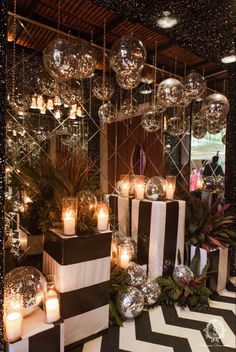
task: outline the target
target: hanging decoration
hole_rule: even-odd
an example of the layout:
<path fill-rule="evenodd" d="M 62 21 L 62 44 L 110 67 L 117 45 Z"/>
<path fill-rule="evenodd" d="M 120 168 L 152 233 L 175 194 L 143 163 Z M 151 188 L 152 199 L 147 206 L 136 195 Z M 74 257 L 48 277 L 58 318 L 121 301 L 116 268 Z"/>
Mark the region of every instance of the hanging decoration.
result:
<path fill-rule="evenodd" d="M 137 101 L 132 97 L 132 94 L 129 95 L 131 96 L 129 96 L 122 101 L 121 104 L 120 109 L 123 114 L 127 116 L 131 116 L 135 114 L 138 110 L 139 106 Z"/>
<path fill-rule="evenodd" d="M 206 89 L 206 83 L 204 77 L 194 71 L 193 71 L 183 79 L 183 84 L 185 91 L 186 98 L 190 100 L 195 99 L 199 97 L 203 94 Z"/>
<path fill-rule="evenodd" d="M 160 83 L 157 90 L 157 95 L 161 104 L 168 108 L 169 107 L 177 106 L 181 104 L 184 96 L 184 88 L 182 84 L 179 80 L 172 78 L 168 78 Z"/>
<path fill-rule="evenodd" d="M 167 127 L 166 129 L 167 133 L 173 136 L 179 136 L 185 134 L 189 128 L 189 123 L 188 119 L 184 116 L 174 115 L 174 116 L 168 119 L 167 122 Z"/>
<path fill-rule="evenodd" d="M 115 107 L 109 102 L 106 103 L 100 106 L 99 111 L 98 109 L 98 114 L 101 122 L 104 123 L 110 123 L 115 121 L 116 119 L 116 114 Z"/>
<path fill-rule="evenodd" d="M 122 74 L 117 74 L 116 77 L 117 82 L 120 87 L 126 90 L 128 90 L 136 88 L 140 82 L 141 77 L 139 72 L 135 71 L 129 73 L 121 75 Z"/>
<path fill-rule="evenodd" d="M 226 117 L 229 111 L 229 107 L 230 107 L 228 99 L 223 95 L 219 93 L 215 93 L 210 95 L 204 100 L 201 111 L 209 121 L 218 121 L 222 118 Z"/>
<path fill-rule="evenodd" d="M 143 128 L 146 132 L 151 133 L 158 131 L 161 128 L 162 124 L 162 116 L 161 114 L 156 112 L 155 109 L 156 108 L 149 108 L 146 112 L 142 117 L 141 124 Z"/>

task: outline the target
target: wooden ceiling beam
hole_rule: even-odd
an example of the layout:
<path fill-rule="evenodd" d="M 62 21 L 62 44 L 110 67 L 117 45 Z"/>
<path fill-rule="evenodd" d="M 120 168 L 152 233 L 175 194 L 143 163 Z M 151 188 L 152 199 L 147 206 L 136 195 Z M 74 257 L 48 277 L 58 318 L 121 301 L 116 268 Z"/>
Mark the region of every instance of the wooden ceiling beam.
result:
<path fill-rule="evenodd" d="M 210 62 L 207 60 L 203 59 L 203 60 L 195 64 L 191 65 L 187 65 L 187 70 L 195 70 L 204 65 L 208 64 Z"/>
<path fill-rule="evenodd" d="M 159 53 L 168 48 L 174 45 L 176 45 L 176 44 L 173 40 L 169 39 L 167 41 L 159 45 L 157 45 L 157 53 Z M 153 49 L 149 50 L 147 54 L 149 57 L 153 57 L 155 54 L 155 46 Z"/>
<path fill-rule="evenodd" d="M 106 33 L 109 34 L 111 33 L 118 37 L 118 35 L 112 32 L 115 28 L 126 20 L 122 17 L 121 16 L 117 16 L 114 20 L 112 20 L 108 23 L 106 25 Z M 100 40 L 103 36 L 104 29 L 103 28 L 99 28 L 101 29 L 95 31 L 93 36 L 95 41 Z"/>

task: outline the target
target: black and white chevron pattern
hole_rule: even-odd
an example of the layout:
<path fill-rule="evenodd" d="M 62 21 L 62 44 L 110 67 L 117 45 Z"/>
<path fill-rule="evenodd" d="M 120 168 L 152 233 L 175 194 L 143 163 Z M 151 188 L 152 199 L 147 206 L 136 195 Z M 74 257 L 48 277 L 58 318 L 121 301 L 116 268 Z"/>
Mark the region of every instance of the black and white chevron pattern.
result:
<path fill-rule="evenodd" d="M 235 334 L 236 322 L 235 316 L 236 312 L 236 292 L 224 291 L 215 295 L 210 302 L 210 308 L 200 312 L 194 309 L 162 306 L 141 314 L 136 320 L 129 320 L 124 323 L 124 327 L 120 328 L 114 326 L 110 327 L 109 332 L 102 337 L 99 337 L 80 346 L 73 350 L 73 352 L 192 352 L 213 352 L 217 351 L 222 352 L 233 352 L 236 348 L 236 338 Z M 215 341 L 208 338 L 205 330 L 209 322 L 212 322 L 215 330 L 216 336 L 222 336 Z M 214 327 L 214 322 L 220 322 L 220 327 L 224 329 L 217 334 L 217 323 Z"/>

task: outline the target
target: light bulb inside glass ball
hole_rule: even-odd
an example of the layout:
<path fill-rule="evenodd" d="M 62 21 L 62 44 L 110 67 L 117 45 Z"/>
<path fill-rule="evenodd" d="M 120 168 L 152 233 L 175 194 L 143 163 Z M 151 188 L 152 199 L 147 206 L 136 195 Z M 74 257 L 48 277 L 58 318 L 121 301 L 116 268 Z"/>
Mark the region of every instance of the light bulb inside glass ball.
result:
<path fill-rule="evenodd" d="M 145 189 L 145 193 L 148 199 L 150 200 L 154 200 L 163 199 L 164 197 L 165 192 L 166 188 L 166 181 L 160 176 L 154 176 L 147 181 Z"/>
<path fill-rule="evenodd" d="M 116 74 L 116 79 L 119 86 L 124 89 L 128 90 L 136 88 L 140 82 L 141 77 L 139 72 L 130 72 L 132 73 L 121 75 Z"/>
<path fill-rule="evenodd" d="M 189 123 L 188 119 L 182 116 L 173 116 L 167 120 L 167 128 L 166 126 L 167 133 L 173 136 L 179 136 L 187 132 L 189 128 Z"/>
<path fill-rule="evenodd" d="M 105 103 L 106 104 L 101 105 L 98 111 L 98 115 L 102 123 L 110 123 L 116 121 L 116 111 L 114 106 L 109 102 Z"/>
<path fill-rule="evenodd" d="M 158 87 L 157 94 L 160 103 L 166 107 L 169 107 L 176 106 L 180 105 L 183 99 L 184 93 L 184 88 L 182 84 L 179 80 L 171 78 L 168 78 L 160 83 Z"/>
<path fill-rule="evenodd" d="M 110 78 L 108 77 L 99 77 L 93 82 L 93 86 L 92 90 L 93 94 L 97 99 L 102 100 L 110 100 L 113 95 L 115 90 Z"/>
<path fill-rule="evenodd" d="M 205 99 L 201 110 L 209 121 L 219 121 L 222 117 L 226 117 L 229 111 L 229 107 L 230 107 L 228 99 L 223 95 L 219 93 L 215 93 L 210 95 Z"/>
<path fill-rule="evenodd" d="M 136 38 L 132 36 L 124 36 L 116 41 L 112 47 L 109 55 L 109 59 L 110 65 L 115 72 L 119 75 L 129 74 L 135 72 L 140 72 L 144 65 L 146 60 L 146 50 L 142 42 Z"/>
<path fill-rule="evenodd" d="M 53 78 L 45 71 L 41 71 L 38 75 L 37 78 L 37 82 L 38 88 L 41 94 L 51 97 L 55 96 L 57 94 L 58 86 L 57 81 Z"/>
<path fill-rule="evenodd" d="M 200 75 L 200 74 L 193 71 L 183 79 L 183 84 L 185 91 L 187 97 L 191 100 L 191 99 L 195 99 L 202 95 L 206 88 L 206 83 L 204 77 Z"/>
<path fill-rule="evenodd" d="M 120 107 L 121 112 L 125 115 L 130 116 L 134 115 L 138 110 L 139 106 L 137 102 L 134 98 L 128 97 L 123 100 Z"/>
<path fill-rule="evenodd" d="M 144 130 L 149 133 L 153 133 L 157 131 L 161 128 L 162 124 L 162 115 L 156 112 L 155 109 L 151 108 L 150 107 L 142 117 L 141 124 Z"/>
<path fill-rule="evenodd" d="M 222 129 L 221 125 L 219 121 L 215 121 L 213 122 L 208 122 L 208 124 L 207 129 L 210 134 L 217 134 L 221 132 L 222 130 Z"/>

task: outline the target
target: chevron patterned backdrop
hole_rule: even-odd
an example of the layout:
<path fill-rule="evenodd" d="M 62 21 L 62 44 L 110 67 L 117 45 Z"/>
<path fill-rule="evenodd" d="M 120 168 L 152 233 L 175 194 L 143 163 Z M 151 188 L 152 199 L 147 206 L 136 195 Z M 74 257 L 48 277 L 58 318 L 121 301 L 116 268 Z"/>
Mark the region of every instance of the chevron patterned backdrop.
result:
<path fill-rule="evenodd" d="M 210 308 L 203 311 L 187 308 L 183 309 L 177 306 L 170 307 L 162 306 L 149 311 L 144 312 L 135 320 L 127 320 L 122 328 L 112 326 L 107 334 L 86 343 L 73 350 L 73 352 L 175 352 L 232 352 L 236 350 L 236 321 L 235 317 L 236 311 L 236 293 L 224 290 L 219 294 L 215 295 L 210 302 Z"/>

